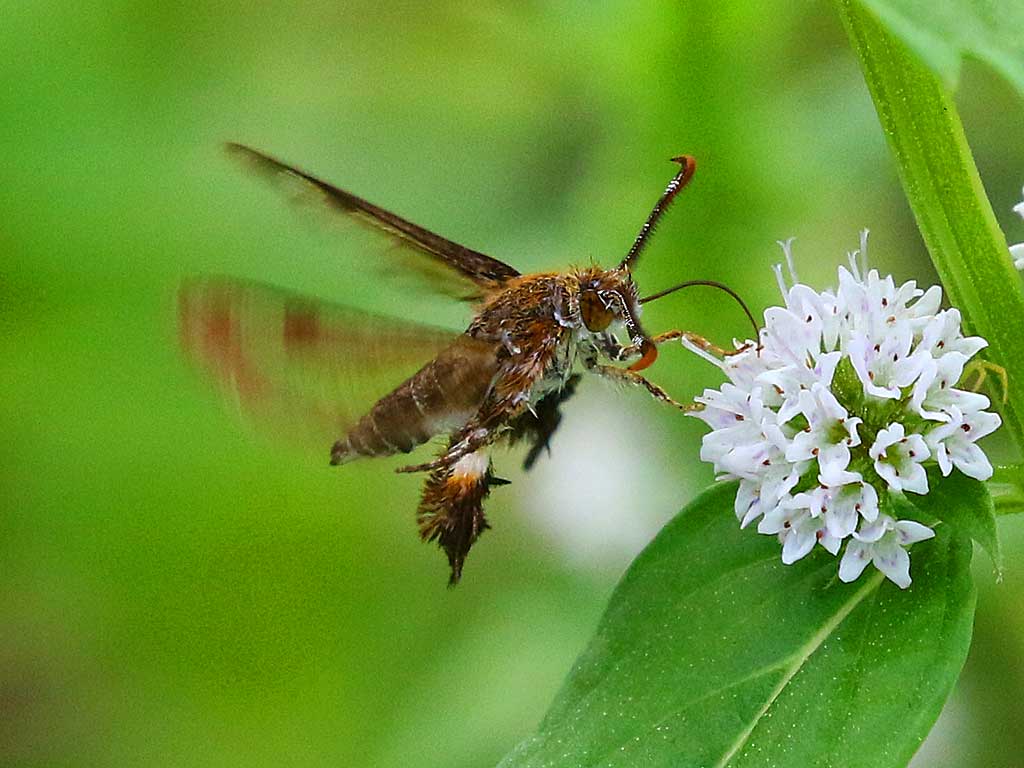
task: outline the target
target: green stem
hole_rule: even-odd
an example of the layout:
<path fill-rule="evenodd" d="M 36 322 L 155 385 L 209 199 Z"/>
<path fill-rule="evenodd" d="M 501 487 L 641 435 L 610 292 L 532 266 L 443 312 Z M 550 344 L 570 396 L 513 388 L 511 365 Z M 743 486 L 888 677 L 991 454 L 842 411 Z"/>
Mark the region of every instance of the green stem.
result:
<path fill-rule="evenodd" d="M 852 44 L 858 56 L 881 123 L 898 166 L 900 178 L 925 243 L 952 304 L 962 310 L 965 329 L 989 341 L 988 358 L 1006 371 L 1009 386 L 1002 412 L 1005 427 L 1020 448 L 1024 448 L 1024 349 L 1020 332 L 1024 319 L 1024 296 L 1021 279 L 1012 264 L 1005 241 L 982 186 L 953 100 L 936 75 L 884 28 L 876 17 L 854 0 L 836 0 Z"/>

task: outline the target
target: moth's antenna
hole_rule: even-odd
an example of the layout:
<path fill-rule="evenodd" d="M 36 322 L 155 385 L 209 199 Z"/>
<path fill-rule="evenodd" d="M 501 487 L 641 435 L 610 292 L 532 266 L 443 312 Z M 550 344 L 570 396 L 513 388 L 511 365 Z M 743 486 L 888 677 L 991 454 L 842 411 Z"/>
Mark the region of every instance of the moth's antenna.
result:
<path fill-rule="evenodd" d="M 733 289 L 722 283 L 710 280 L 692 280 L 683 282 L 654 294 L 642 298 L 638 301 L 642 304 L 659 299 L 676 291 L 685 288 L 695 286 L 706 286 L 715 288 L 723 291 L 730 295 L 741 307 L 753 326 L 755 338 L 759 338 L 760 329 L 751 311 L 743 300 Z"/>
<path fill-rule="evenodd" d="M 680 163 L 681 169 L 671 180 L 642 227 L 627 255 L 619 265 L 619 269 L 632 269 L 662 215 L 675 197 L 686 185 L 692 177 L 696 169 L 696 162 L 694 158 L 687 155 L 672 158 L 672 162 Z"/>

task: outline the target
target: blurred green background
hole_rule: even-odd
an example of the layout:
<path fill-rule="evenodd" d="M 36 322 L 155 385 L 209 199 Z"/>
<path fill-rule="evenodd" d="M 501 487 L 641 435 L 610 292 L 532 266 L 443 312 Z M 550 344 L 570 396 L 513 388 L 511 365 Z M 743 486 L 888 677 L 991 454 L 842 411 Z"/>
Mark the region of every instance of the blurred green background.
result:
<path fill-rule="evenodd" d="M 175 291 L 184 277 L 224 272 L 407 318 L 429 312 L 454 329 L 467 320 L 460 306 L 429 307 L 357 266 L 377 254 L 304 220 L 222 156 L 223 141 L 242 141 L 276 154 L 524 271 L 620 259 L 673 170 L 666 158 L 685 151 L 699 158 L 698 176 L 663 223 L 637 274 L 647 293 L 688 277 L 726 280 L 759 310 L 777 298 L 769 266 L 780 257 L 774 240 L 794 235 L 801 279 L 823 287 L 869 225 L 872 263 L 900 279 L 935 281 L 855 63 L 830 3 L 518 2 L 181 4 L 107 1 L 87 4 L 43 2 L 0 5 L 0 410 L 0 763 L 6 766 L 255 765 L 489 766 L 533 728 L 592 630 L 621 571 L 660 525 L 712 478 L 696 458 L 702 428 L 645 398 L 588 381 L 568 411 L 551 455 L 526 478 L 519 455 L 496 455 L 497 471 L 515 482 L 495 492 L 488 510 L 494 527 L 473 550 L 460 588 L 447 591 L 444 556 L 417 541 L 413 519 L 419 479 L 390 473 L 397 462 L 364 462 L 332 470 L 323 451 L 310 453 L 249 432 L 181 356 L 176 338 Z M 1024 749 L 1023 521 L 1006 518 L 1007 578 L 996 586 L 983 556 L 975 563 L 981 592 L 976 641 L 961 684 L 918 761 L 922 765 L 1019 765 Z M 968 63 L 958 96 L 986 187 L 1012 242 L 1024 240 L 1024 226 L 1009 213 L 1024 180 L 1024 105 L 990 70 Z M 722 295 L 691 291 L 651 306 L 644 319 L 652 331 L 679 326 L 722 340 L 748 333 L 741 315 Z M 651 376 L 682 399 L 718 381 L 712 367 L 674 347 L 664 352 Z"/>

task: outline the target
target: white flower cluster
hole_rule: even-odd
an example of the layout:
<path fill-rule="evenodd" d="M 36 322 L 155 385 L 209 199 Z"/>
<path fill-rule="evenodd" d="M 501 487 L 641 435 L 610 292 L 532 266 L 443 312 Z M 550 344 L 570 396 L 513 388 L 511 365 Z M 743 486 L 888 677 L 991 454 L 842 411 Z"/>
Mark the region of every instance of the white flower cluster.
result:
<path fill-rule="evenodd" d="M 1014 264 L 1017 269 L 1024 270 L 1024 243 L 1009 246 L 1011 256 L 1014 260 Z M 1024 201 L 1014 206 L 1013 211 L 1024 219 Z M 1024 196 L 1024 190 L 1022 190 L 1022 196 Z"/>
<path fill-rule="evenodd" d="M 783 246 L 793 284 L 787 288 L 780 266 L 774 268 L 786 306 L 767 309 L 758 345 L 749 342 L 721 360 L 689 342 L 685 346 L 720 366 L 730 381 L 696 399 L 705 407 L 693 414 L 713 428 L 703 439 L 701 458 L 714 464 L 720 478 L 741 481 L 734 508 L 743 528 L 758 520 L 757 531 L 780 537 L 783 563 L 790 564 L 808 554 L 817 543 L 835 556 L 846 543 L 838 574 L 843 581 L 854 581 L 870 562 L 903 589 L 910 584 L 908 545 L 935 535 L 928 526 L 890 516 L 889 491 L 927 494 L 926 462 L 935 462 L 945 476 L 955 468 L 982 481 L 992 475 L 992 466 L 975 442 L 1000 426 L 1000 416 L 985 411 L 990 402 L 984 395 L 955 388 L 969 359 L 987 344 L 982 338 L 962 336 L 957 309 L 940 310 L 941 288 L 919 289 L 913 281 L 899 286 L 866 267 L 866 230 L 859 251 L 850 255 L 850 269 L 839 267 L 838 290 L 819 292 L 797 282 L 787 241 Z"/>

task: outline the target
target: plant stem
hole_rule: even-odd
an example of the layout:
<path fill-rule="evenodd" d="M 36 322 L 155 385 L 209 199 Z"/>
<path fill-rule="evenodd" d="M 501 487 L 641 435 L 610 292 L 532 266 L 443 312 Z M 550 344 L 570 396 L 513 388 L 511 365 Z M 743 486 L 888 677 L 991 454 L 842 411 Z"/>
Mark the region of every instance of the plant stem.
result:
<path fill-rule="evenodd" d="M 1024 291 L 978 174 L 953 99 L 936 76 L 867 10 L 854 0 L 836 0 L 847 31 L 859 59 L 882 126 L 897 163 L 900 179 L 925 243 L 952 304 L 962 311 L 965 329 L 989 341 L 988 358 L 1006 371 L 1009 386 L 1002 412 L 1005 427 L 1020 448 L 1024 448 L 1024 349 L 1020 332 L 1024 322 Z"/>

